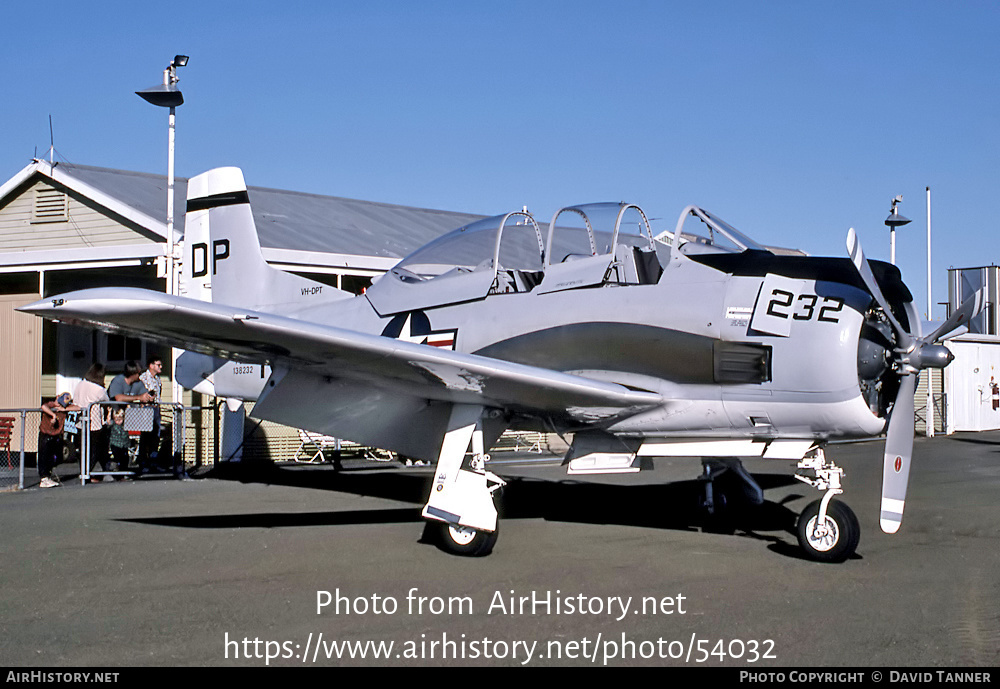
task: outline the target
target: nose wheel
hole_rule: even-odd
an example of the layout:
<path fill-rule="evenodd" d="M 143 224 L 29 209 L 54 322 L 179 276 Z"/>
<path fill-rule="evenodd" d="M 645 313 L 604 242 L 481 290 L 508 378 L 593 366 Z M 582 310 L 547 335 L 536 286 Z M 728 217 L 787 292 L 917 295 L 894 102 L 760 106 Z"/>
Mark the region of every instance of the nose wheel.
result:
<path fill-rule="evenodd" d="M 814 474 L 815 478 L 796 473 L 795 478 L 825 493 L 823 497 L 809 504 L 800 515 L 796 529 L 798 542 L 810 559 L 823 562 L 843 562 L 854 554 L 860 539 L 860 528 L 856 515 L 847 505 L 832 498 L 843 493 L 842 484 L 843 470 L 826 457 L 823 448 L 816 448 L 798 463 L 798 468 Z"/>
<path fill-rule="evenodd" d="M 811 559 L 823 562 L 843 562 L 854 554 L 860 539 L 860 528 L 856 515 L 845 503 L 830 500 L 824 515 L 820 515 L 823 500 L 819 499 L 809 504 L 799 517 L 796 530 L 799 544 Z"/>

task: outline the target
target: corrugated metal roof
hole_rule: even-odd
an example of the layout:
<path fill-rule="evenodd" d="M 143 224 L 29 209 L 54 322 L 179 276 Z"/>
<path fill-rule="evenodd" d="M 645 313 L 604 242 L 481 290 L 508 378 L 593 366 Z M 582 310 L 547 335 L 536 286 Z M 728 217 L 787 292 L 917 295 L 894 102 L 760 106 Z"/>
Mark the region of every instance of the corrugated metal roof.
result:
<path fill-rule="evenodd" d="M 280 249 L 401 258 L 440 235 L 485 216 L 280 190 L 250 186 L 248 192 L 262 247 Z M 62 162 L 57 166 L 60 171 L 111 196 L 153 218 L 165 219 L 166 176 L 72 164 Z M 175 228 L 183 233 L 187 178 L 175 178 Z"/>

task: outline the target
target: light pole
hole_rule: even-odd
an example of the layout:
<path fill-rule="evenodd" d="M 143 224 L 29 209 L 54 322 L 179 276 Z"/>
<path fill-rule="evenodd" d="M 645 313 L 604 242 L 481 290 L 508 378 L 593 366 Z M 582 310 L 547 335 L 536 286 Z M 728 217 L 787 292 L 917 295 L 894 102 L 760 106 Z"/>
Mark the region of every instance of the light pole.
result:
<path fill-rule="evenodd" d="M 895 229 L 911 222 L 911 221 L 898 213 L 897 208 L 898 203 L 902 201 L 903 197 L 899 195 L 892 200 L 890 216 L 883 223 L 890 228 L 890 263 L 895 265 Z"/>
<path fill-rule="evenodd" d="M 169 108 L 168 129 L 167 230 L 168 251 L 167 262 L 168 266 L 167 293 L 171 295 L 177 295 L 177 244 L 174 233 L 174 163 L 175 141 L 175 108 L 184 102 L 182 93 L 176 85 L 179 79 L 176 75 L 176 68 L 186 66 L 190 57 L 184 55 L 176 55 L 163 73 L 163 80 L 161 84 L 136 92 L 141 98 L 154 105 Z M 171 384 L 172 402 L 177 405 L 182 403 L 179 385 L 176 381 L 176 364 L 178 352 L 177 348 L 171 348 Z"/>

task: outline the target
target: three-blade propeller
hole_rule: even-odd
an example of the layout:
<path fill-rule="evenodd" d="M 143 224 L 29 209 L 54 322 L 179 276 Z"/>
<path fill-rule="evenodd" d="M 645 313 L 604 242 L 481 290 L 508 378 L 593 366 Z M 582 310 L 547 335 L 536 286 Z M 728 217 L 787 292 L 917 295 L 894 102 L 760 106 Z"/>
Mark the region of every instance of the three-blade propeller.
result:
<path fill-rule="evenodd" d="M 917 329 L 915 333 L 903 328 L 892 312 L 888 302 L 884 296 L 864 255 L 860 242 L 852 228 L 847 235 L 847 247 L 851 260 L 864 283 L 885 315 L 896 336 L 896 346 L 894 352 L 894 367 L 900 378 L 899 388 L 890 412 L 884 454 L 880 525 L 885 533 L 895 533 L 900 526 L 904 505 L 912 454 L 914 435 L 914 397 L 919 371 L 928 368 L 944 368 L 955 358 L 944 346 L 936 343 L 958 328 L 966 324 L 982 310 L 984 300 L 982 290 L 966 300 L 942 325 L 929 335 L 921 336 L 918 323 L 913 323 Z"/>

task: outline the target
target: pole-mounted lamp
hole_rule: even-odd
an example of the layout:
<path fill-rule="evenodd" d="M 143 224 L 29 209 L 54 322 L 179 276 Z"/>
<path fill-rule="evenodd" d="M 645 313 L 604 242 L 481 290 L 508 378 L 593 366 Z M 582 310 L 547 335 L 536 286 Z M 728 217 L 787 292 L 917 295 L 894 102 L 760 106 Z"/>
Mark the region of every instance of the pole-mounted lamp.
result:
<path fill-rule="evenodd" d="M 167 202 L 168 278 L 167 293 L 175 296 L 178 292 L 177 277 L 177 245 L 174 234 L 174 164 L 175 142 L 175 108 L 184 102 L 182 92 L 177 86 L 179 79 L 176 74 L 176 69 L 187 65 L 189 57 L 185 55 L 176 55 L 163 73 L 162 83 L 135 93 L 148 102 L 156 106 L 169 108 L 168 129 L 168 165 Z M 178 350 L 171 348 L 171 380 L 172 400 L 174 404 L 180 404 L 180 388 L 176 381 L 176 362 Z"/>
<path fill-rule="evenodd" d="M 903 226 L 911 222 L 909 219 L 903 216 L 898 213 L 897 206 L 903 199 L 902 195 L 898 195 L 892 201 L 890 214 L 884 224 L 890 228 L 890 263 L 895 265 L 895 231 L 897 227 Z"/>

